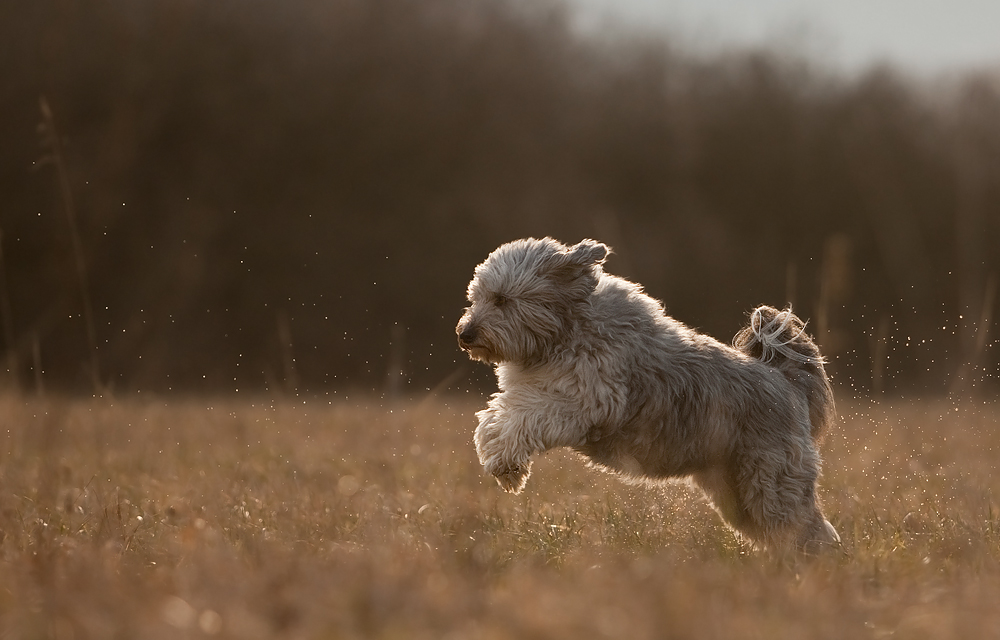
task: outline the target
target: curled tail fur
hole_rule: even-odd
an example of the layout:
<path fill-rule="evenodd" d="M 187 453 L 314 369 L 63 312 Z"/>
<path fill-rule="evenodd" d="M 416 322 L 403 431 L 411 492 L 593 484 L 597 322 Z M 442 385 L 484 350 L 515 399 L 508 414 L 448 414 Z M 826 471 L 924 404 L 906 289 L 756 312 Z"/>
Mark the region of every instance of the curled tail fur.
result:
<path fill-rule="evenodd" d="M 734 347 L 746 354 L 778 369 L 797 387 L 806 395 L 809 405 L 812 438 L 817 439 L 834 423 L 835 407 L 832 390 L 824 367 L 825 361 L 817 345 L 806 332 L 806 323 L 793 313 L 790 306 L 782 311 L 763 304 L 751 312 L 749 324 L 736 335 L 733 341 Z"/>

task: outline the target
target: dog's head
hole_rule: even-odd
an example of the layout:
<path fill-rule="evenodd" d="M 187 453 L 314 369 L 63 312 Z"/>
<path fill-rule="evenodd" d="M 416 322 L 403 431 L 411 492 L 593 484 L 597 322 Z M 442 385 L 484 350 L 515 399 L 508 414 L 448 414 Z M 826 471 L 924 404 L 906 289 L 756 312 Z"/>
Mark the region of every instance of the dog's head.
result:
<path fill-rule="evenodd" d="M 468 299 L 470 303 L 456 329 L 460 346 L 473 359 L 491 363 L 512 362 L 526 363 L 537 359 L 545 353 L 545 349 L 574 325 L 576 309 L 593 293 L 601 273 L 601 267 L 611 250 L 604 244 L 591 240 L 585 240 L 574 246 L 568 246 L 550 238 L 539 239 L 527 238 L 506 244 L 493 251 L 485 261 L 476 267 L 474 277 L 468 288 Z"/>

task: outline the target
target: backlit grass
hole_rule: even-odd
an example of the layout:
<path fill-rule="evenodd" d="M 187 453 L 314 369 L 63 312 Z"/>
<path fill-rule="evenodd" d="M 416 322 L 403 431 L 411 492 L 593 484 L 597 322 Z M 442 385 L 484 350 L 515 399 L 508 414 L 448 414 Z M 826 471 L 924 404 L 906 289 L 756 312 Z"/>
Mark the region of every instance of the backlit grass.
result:
<path fill-rule="evenodd" d="M 476 404 L 447 398 L 382 406 L 377 400 L 341 401 L 278 399 L 35 399 L 13 396 L 0 399 L 0 632 L 3 638 L 531 638 L 564 637 L 653 638 L 959 638 L 1000 636 L 1000 482 L 994 474 L 1000 439 L 996 402 L 943 401 L 841 402 L 842 419 L 827 441 L 822 493 L 827 514 L 844 539 L 843 551 L 812 560 L 774 560 L 744 549 L 697 494 L 680 485 L 657 489 L 629 486 L 587 467 L 573 454 L 557 451 L 537 458 L 525 493 L 511 497 L 482 475 L 471 441 Z"/>

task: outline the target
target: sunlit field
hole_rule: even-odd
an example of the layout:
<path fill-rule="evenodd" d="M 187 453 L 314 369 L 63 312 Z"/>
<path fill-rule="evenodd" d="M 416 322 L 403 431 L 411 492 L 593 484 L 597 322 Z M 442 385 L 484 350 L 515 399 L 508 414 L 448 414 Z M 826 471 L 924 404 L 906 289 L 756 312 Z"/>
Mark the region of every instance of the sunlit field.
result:
<path fill-rule="evenodd" d="M 743 548 L 699 496 L 681 484 L 661 489 L 629 486 L 587 467 L 571 452 L 553 452 L 537 458 L 525 493 L 508 496 L 481 473 L 471 441 L 477 402 L 437 398 L 389 405 L 376 400 L 274 399 L 36 399 L 12 396 L 0 399 L 0 638 L 484 638 L 979 638 L 1000 636 L 1000 482 L 994 474 L 1000 443 L 1000 408 L 995 401 L 840 401 L 841 421 L 826 443 L 822 493 L 827 514 L 845 541 L 842 550 L 814 559 L 774 559 Z"/>

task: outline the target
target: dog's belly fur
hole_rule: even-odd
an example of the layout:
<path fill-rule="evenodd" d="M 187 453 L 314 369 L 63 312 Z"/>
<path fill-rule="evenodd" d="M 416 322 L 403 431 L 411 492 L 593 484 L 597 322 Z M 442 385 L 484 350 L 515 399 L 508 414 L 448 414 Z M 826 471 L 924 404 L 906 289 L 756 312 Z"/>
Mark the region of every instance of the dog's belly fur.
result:
<path fill-rule="evenodd" d="M 653 479 L 661 480 L 689 476 L 722 464 L 731 451 L 732 438 L 717 434 L 730 431 L 717 425 L 709 427 L 699 426 L 686 431 L 694 431 L 698 433 L 697 439 L 706 446 L 693 448 L 691 441 L 676 436 L 668 426 L 661 424 L 658 429 L 645 426 L 628 426 L 616 432 L 609 433 L 574 449 L 595 465 L 627 477 L 647 481 Z M 660 433 L 662 437 L 654 441 L 647 439 L 648 433 Z M 600 428 L 592 432 L 602 432 Z"/>

